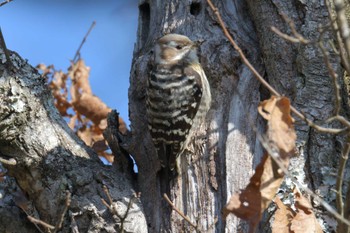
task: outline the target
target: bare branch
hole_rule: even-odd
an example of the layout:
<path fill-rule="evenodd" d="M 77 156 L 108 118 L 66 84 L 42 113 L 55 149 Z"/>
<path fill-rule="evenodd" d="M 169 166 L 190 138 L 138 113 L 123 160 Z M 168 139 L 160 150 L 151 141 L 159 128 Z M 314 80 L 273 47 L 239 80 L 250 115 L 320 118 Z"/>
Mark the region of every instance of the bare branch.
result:
<path fill-rule="evenodd" d="M 281 32 L 280 30 L 273 26 L 272 25 L 271 30 L 274 32 L 279 36 L 284 39 L 293 43 L 301 43 L 301 41 L 297 38 L 293 37 Z"/>
<path fill-rule="evenodd" d="M 350 188 L 349 188 L 348 189 L 347 193 L 345 197 L 344 210 L 349 210 L 350 208 Z M 350 231 L 349 226 L 345 225 L 346 224 L 342 224 L 343 229 L 339 229 L 338 233 L 339 232 L 346 232 L 350 233 L 348 232 Z M 349 221 L 350 217 L 350 211 L 345 211 L 344 214 L 344 218 L 348 219 Z M 347 182 L 348 187 L 349 187 L 350 187 L 350 181 Z"/>
<path fill-rule="evenodd" d="M 0 3 L 0 7 L 8 3 L 14 1 L 12 0 L 6 0 Z"/>
<path fill-rule="evenodd" d="M 197 225 L 191 222 L 191 220 L 183 213 L 173 204 L 167 195 L 167 193 L 166 195 L 164 192 L 163 197 L 168 203 L 172 208 L 174 210 L 185 220 L 193 227 L 196 229 L 197 229 Z"/>
<path fill-rule="evenodd" d="M 60 218 L 55 227 L 55 230 L 52 232 L 56 232 L 62 228 L 62 226 L 64 219 L 65 216 L 71 203 L 71 194 L 67 189 L 66 192 L 66 198 L 65 205 Z"/>
<path fill-rule="evenodd" d="M 85 43 L 88 36 L 96 24 L 96 23 L 94 20 L 90 27 L 88 31 L 84 37 L 73 59 L 73 61 L 75 64 L 80 57 L 80 51 L 84 43 Z"/>
<path fill-rule="evenodd" d="M 27 217 L 29 221 L 36 225 L 36 224 L 41 225 L 46 228 L 52 230 L 56 229 L 55 228 L 55 227 L 41 220 L 40 220 L 28 215 Z"/>
<path fill-rule="evenodd" d="M 283 14 L 282 15 L 282 16 L 286 23 L 288 23 L 294 37 L 288 35 L 283 33 L 278 29 L 277 28 L 272 26 L 271 29 L 271 30 L 284 39 L 293 43 L 298 43 L 307 44 L 311 43 L 311 41 L 306 39 L 302 35 L 298 33 L 295 27 L 294 21 L 287 17 L 287 15 Z"/>
<path fill-rule="evenodd" d="M 137 198 L 137 195 L 135 194 L 130 197 L 127 208 L 125 212 L 124 216 L 122 216 L 118 213 L 117 209 L 112 206 L 113 202 L 108 189 L 106 185 L 105 186 L 104 184 L 103 189 L 106 195 L 109 200 L 110 204 L 108 204 L 102 197 L 101 199 L 102 203 L 107 207 L 112 214 L 117 215 L 120 220 L 120 228 L 121 232 L 124 232 L 124 223 L 132 206 L 132 205 Z"/>
<path fill-rule="evenodd" d="M 350 52 L 350 32 L 349 27 L 346 16 L 345 9 L 345 4 L 343 0 L 334 0 L 334 5 L 337 17 L 337 22 L 343 42 L 345 46 L 345 49 L 349 60 Z"/>
<path fill-rule="evenodd" d="M 325 0 L 325 4 L 326 4 L 330 20 L 332 21 L 331 26 L 335 35 L 336 35 L 337 44 L 339 48 L 339 52 L 341 60 L 341 62 L 345 69 L 348 74 L 350 74 L 350 66 L 349 61 L 347 58 L 346 50 L 345 50 L 344 46 L 340 33 L 338 29 L 338 26 L 336 22 L 336 18 L 333 16 L 332 12 L 332 8 L 330 3 L 329 0 Z"/>
<path fill-rule="evenodd" d="M 103 190 L 105 193 L 107 197 L 110 204 L 114 203 L 113 202 L 113 201 L 112 197 L 111 197 L 108 189 L 106 185 L 103 185 Z"/>
<path fill-rule="evenodd" d="M 340 215 L 344 217 L 344 206 L 343 202 L 342 189 L 344 178 L 344 174 L 346 166 L 347 160 L 348 162 L 348 157 L 350 150 L 350 133 L 348 133 L 346 141 L 346 144 L 344 145 L 340 159 L 340 161 L 337 178 L 336 187 L 336 202 L 338 211 Z M 342 227 L 344 227 L 342 223 L 338 221 L 338 230 Z M 348 232 L 346 231 L 338 231 L 341 232 Z"/>
<path fill-rule="evenodd" d="M 251 71 L 258 80 L 274 95 L 279 96 L 281 95 L 271 86 L 268 83 L 258 72 L 252 65 L 248 60 L 241 49 L 236 43 L 228 31 L 224 23 L 218 10 L 213 4 L 211 0 L 207 0 L 208 3 L 210 7 L 211 8 L 218 19 L 218 21 L 225 35 L 230 42 L 238 53 L 243 62 Z"/>
<path fill-rule="evenodd" d="M 294 21 L 287 17 L 287 15 L 283 14 L 282 15 L 283 19 L 287 22 L 291 30 L 293 35 L 294 35 L 296 39 L 298 39 L 300 43 L 306 44 L 310 43 L 310 41 L 306 39 L 300 34 L 297 31 L 295 26 Z"/>

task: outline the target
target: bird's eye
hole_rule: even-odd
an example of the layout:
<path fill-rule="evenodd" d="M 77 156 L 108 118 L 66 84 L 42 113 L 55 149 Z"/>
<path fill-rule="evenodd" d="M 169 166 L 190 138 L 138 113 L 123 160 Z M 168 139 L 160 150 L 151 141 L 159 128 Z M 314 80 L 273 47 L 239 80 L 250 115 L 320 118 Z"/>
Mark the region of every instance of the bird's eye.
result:
<path fill-rule="evenodd" d="M 181 50 L 183 47 L 184 46 L 178 45 L 176 47 L 177 50 Z"/>

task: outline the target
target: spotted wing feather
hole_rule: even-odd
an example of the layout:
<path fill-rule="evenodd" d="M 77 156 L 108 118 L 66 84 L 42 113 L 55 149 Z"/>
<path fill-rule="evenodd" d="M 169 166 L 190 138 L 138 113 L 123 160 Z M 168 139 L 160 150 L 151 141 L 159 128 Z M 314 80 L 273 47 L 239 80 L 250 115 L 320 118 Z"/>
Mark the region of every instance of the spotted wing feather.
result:
<path fill-rule="evenodd" d="M 168 166 L 172 170 L 174 169 L 176 157 L 184 151 L 184 143 L 189 135 L 188 134 L 193 124 L 193 120 L 198 110 L 202 95 L 202 85 L 200 77 L 197 71 L 189 66 L 185 68 L 178 66 L 169 67 L 158 65 L 151 74 L 148 81 L 147 96 L 147 104 L 148 126 L 162 166 Z"/>

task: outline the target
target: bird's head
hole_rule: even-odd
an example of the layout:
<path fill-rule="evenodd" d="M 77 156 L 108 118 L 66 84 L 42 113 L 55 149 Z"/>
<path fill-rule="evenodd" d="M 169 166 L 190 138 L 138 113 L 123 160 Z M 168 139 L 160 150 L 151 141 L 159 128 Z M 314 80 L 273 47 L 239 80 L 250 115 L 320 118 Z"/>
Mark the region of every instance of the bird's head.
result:
<path fill-rule="evenodd" d="M 163 64 L 167 65 L 167 64 L 171 65 L 180 62 L 198 63 L 196 44 L 187 37 L 182 35 L 176 34 L 169 34 L 160 38 L 157 42 L 155 48 L 155 64 Z"/>

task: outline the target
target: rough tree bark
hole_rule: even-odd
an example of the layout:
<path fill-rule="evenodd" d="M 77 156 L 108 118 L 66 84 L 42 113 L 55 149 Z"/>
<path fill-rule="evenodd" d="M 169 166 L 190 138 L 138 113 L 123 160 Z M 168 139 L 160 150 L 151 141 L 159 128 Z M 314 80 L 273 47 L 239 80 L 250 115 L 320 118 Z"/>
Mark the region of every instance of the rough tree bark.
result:
<path fill-rule="evenodd" d="M 0 232 L 37 232 L 33 224 L 27 221 L 23 212 L 14 204 L 13 199 L 18 204 L 23 191 L 26 196 L 26 213 L 53 225 L 59 222 L 66 198 L 66 190 L 70 191 L 72 200 L 61 231 L 100 232 L 117 232 L 122 224 L 126 232 L 175 232 L 192 232 L 193 228 L 172 210 L 163 199 L 159 185 L 163 178 L 158 175 L 160 166 L 147 129 L 144 103 L 145 83 L 150 70 L 153 46 L 156 39 L 166 33 L 180 33 L 200 42 L 200 59 L 211 85 L 213 100 L 211 109 L 191 148 L 182 159 L 187 165 L 179 176 L 172 181 L 170 198 L 176 206 L 188 216 L 201 232 L 247 232 L 247 227 L 244 222 L 231 215 L 226 222 L 221 219 L 221 210 L 231 195 L 246 185 L 262 155 L 262 149 L 256 137 L 256 132 L 263 132 L 264 124 L 257 114 L 257 103 L 269 95 L 242 62 L 224 35 L 205 0 L 177 1 L 140 0 L 139 7 L 140 13 L 138 34 L 132 66 L 129 92 L 131 129 L 133 136 L 129 148 L 137 162 L 139 171 L 136 191 L 140 191 L 143 210 L 137 201 L 133 204 L 125 221 L 111 214 L 99 199 L 107 199 L 102 185 L 106 185 L 109 189 L 119 216 L 123 216 L 133 193 L 132 186 L 124 174 L 112 168 L 103 166 L 92 151 L 88 148 L 71 132 L 54 107 L 51 95 L 37 72 L 13 52 L 10 60 L 14 67 L 9 67 L 2 49 L 0 53 L 0 158 L 16 159 L 18 165 L 5 165 L 12 178 L 0 183 L 2 190 L 0 204 Z M 318 123 L 330 116 L 334 110 L 332 85 L 319 50 L 313 46 L 296 45 L 285 41 L 270 31 L 270 26 L 274 26 L 285 32 L 290 32 L 282 17 L 284 13 L 295 22 L 297 30 L 308 39 L 318 38 L 317 26 L 328 23 L 327 13 L 323 0 L 305 1 L 216 0 L 215 3 L 235 40 L 247 55 L 251 62 L 279 92 L 291 98 L 293 104 Z M 316 132 L 299 121 L 297 125 L 300 155 L 292 166 L 304 175 L 306 184 L 328 197 L 332 186 L 328 179 L 336 168 L 339 145 L 342 139 Z M 331 53 L 332 65 L 339 74 L 341 69 L 335 56 Z M 324 38 L 331 38 L 327 32 Z M 345 104 L 344 111 L 349 112 Z"/>
<path fill-rule="evenodd" d="M 149 73 L 149 61 L 152 57 L 152 48 L 155 40 L 166 33 L 177 33 L 187 35 L 193 40 L 201 41 L 200 52 L 200 59 L 209 80 L 214 98 L 211 109 L 207 116 L 207 121 L 199 131 L 193 147 L 181 158 L 188 163 L 187 169 L 172 182 L 171 199 L 178 208 L 190 217 L 191 221 L 197 225 L 200 231 L 221 232 L 225 229 L 230 232 L 236 232 L 240 227 L 244 227 L 241 221 L 234 217 L 230 217 L 226 222 L 222 221 L 220 213 L 228 198 L 233 192 L 243 188 L 252 173 L 253 166 L 260 158 L 262 151 L 256 138 L 254 127 L 259 130 L 262 125 L 258 121 L 256 108 L 260 100 L 260 85 L 249 71 L 241 62 L 237 54 L 224 36 L 217 24 L 215 16 L 210 10 L 205 1 L 178 1 L 174 0 L 164 1 L 149 0 L 139 2 L 140 13 L 138 35 L 131 74 L 131 80 L 129 92 L 131 129 L 133 133 L 136 147 L 133 153 L 139 167 L 139 187 L 142 194 L 141 198 L 149 225 L 149 232 L 192 232 L 190 226 L 175 212 L 169 213 L 169 206 L 162 197 L 159 185 L 162 177 L 157 176 L 160 166 L 149 136 L 146 124 L 144 97 L 146 80 Z M 248 54 L 251 61 L 262 72 L 258 42 L 252 22 L 249 15 L 247 6 L 244 1 L 217 1 L 217 5 L 236 40 Z"/>
<path fill-rule="evenodd" d="M 262 155 L 262 150 L 256 137 L 256 130 L 261 133 L 264 126 L 257 114 L 257 103 L 269 95 L 242 62 L 222 32 L 213 13 L 205 0 L 185 1 L 169 0 L 165 1 L 149 0 L 140 0 L 139 5 L 140 12 L 138 34 L 131 73 L 129 94 L 131 126 L 135 140 L 133 153 L 139 167 L 139 188 L 142 194 L 141 198 L 149 225 L 149 232 L 190 232 L 191 228 L 183 219 L 174 212 L 169 212 L 168 204 L 164 202 L 160 192 L 159 184 L 162 178 L 157 175 L 160 168 L 146 125 L 144 97 L 146 80 L 150 70 L 149 60 L 152 59 L 152 47 L 156 39 L 167 33 L 177 33 L 187 35 L 193 40 L 201 40 L 200 59 L 210 82 L 213 98 L 212 106 L 205 123 L 198 133 L 200 139 L 195 140 L 194 147 L 186 154 L 188 169 L 172 182 L 171 201 L 182 211 L 204 232 L 236 232 L 247 229 L 243 222 L 232 216 L 225 222 L 221 219 L 220 212 L 230 195 L 244 187 Z M 274 26 L 285 32 L 290 32 L 289 26 L 283 19 L 284 14 L 295 21 L 297 31 L 309 39 L 315 40 L 319 37 L 318 27 L 328 23 L 328 14 L 323 0 L 311 1 L 268 1 L 218 0 L 213 2 L 218 8 L 231 34 L 256 68 L 280 93 L 289 97 L 297 108 L 306 113 L 308 117 L 318 123 L 332 115 L 334 108 L 334 95 L 332 83 L 318 46 L 293 44 L 282 39 L 271 31 L 269 27 Z M 325 183 L 326 179 L 336 167 L 337 159 L 333 158 L 339 154 L 339 139 L 331 135 L 319 134 L 302 122 L 297 121 L 299 156 L 291 165 L 306 184 L 315 190 L 326 187 L 326 191 L 321 195 L 328 195 L 332 186 Z M 331 53 L 330 57 L 333 67 L 341 78 L 341 68 L 335 55 Z M 324 40 L 331 38 L 330 33 L 324 33 Z"/>
<path fill-rule="evenodd" d="M 11 53 L 10 60 L 7 60 L 2 48 L 0 54 L 0 156 L 11 161 L 16 161 L 16 165 L 4 164 L 8 171 L 8 174 L 16 180 L 18 187 L 13 183 L 9 185 L 13 179 L 8 179 L 0 184 L 6 188 L 2 192 L 0 211 L 0 232 L 38 232 L 33 225 L 28 222 L 20 207 L 29 215 L 54 226 L 59 225 L 60 219 L 64 220 L 61 232 L 120 232 L 122 227 L 127 232 L 147 232 L 146 222 L 139 202 L 133 198 L 134 193 L 130 181 L 125 178 L 124 174 L 102 164 L 97 155 L 80 140 L 69 128 L 54 106 L 53 99 L 45 80 L 39 75 L 37 71 L 15 53 Z M 66 194 L 67 190 L 71 195 L 71 203 L 67 212 L 63 216 L 66 200 Z M 105 199 L 115 211 L 113 215 L 100 199 Z M 114 202 L 110 204 L 104 189 L 105 184 Z M 49 232 L 41 224 L 36 225 L 44 232 Z M 131 198 L 133 203 L 124 219 Z"/>
<path fill-rule="evenodd" d="M 291 99 L 293 105 L 316 123 L 328 127 L 339 127 L 339 124 L 324 122 L 335 113 L 335 88 L 324 61 L 322 53 L 317 44 L 305 45 L 295 44 L 285 41 L 270 30 L 270 26 L 275 26 L 283 32 L 291 34 L 291 30 L 283 17 L 286 16 L 295 23 L 296 30 L 308 40 L 317 41 L 320 36 L 320 30 L 326 30 L 329 20 L 325 0 L 311 1 L 273 1 L 269 2 L 263 1 L 253 1 L 249 0 L 248 3 L 252 18 L 254 22 L 259 41 L 258 45 L 261 49 L 266 71 L 266 78 L 279 92 Z M 327 201 L 335 206 L 334 191 L 337 171 L 339 167 L 339 156 L 345 141 L 343 137 L 318 132 L 296 118 L 296 128 L 298 136 L 297 143 L 299 155 L 290 166 L 290 170 L 299 180 L 313 190 Z M 340 87 L 342 113 L 349 120 L 349 105 L 347 104 L 348 96 L 344 83 L 342 70 L 339 57 L 334 53 L 330 45 L 334 35 L 327 30 L 323 35 L 322 39 L 328 50 L 331 65 L 340 78 L 338 80 Z M 324 222 L 325 230 L 329 232 L 336 229 L 331 215 L 322 208 L 319 203 L 314 202 L 315 211 L 321 216 L 319 220 Z M 348 163 L 344 180 L 350 181 L 350 168 Z"/>

